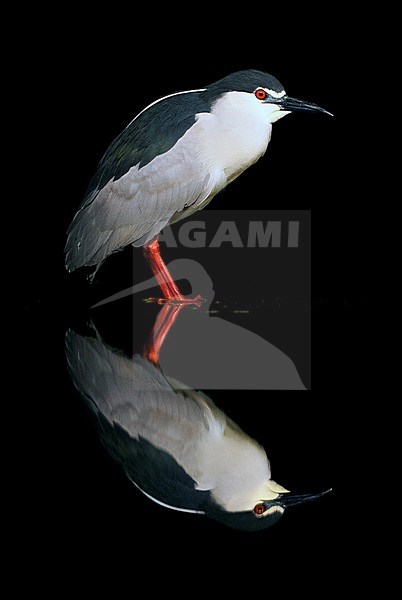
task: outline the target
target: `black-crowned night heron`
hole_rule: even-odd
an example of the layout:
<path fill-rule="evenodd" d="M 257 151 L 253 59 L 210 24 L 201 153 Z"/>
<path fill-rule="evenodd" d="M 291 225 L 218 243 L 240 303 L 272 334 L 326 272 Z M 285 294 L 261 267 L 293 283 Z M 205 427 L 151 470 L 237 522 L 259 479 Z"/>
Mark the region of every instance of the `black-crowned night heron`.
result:
<path fill-rule="evenodd" d="M 234 528 L 252 531 L 266 528 L 277 522 L 289 506 L 312 500 L 323 495 L 294 495 L 272 480 L 270 464 L 264 448 L 245 433 L 219 409 L 207 396 L 165 376 L 158 367 L 144 357 L 137 355 L 130 360 L 106 345 L 99 337 L 84 337 L 70 330 L 66 337 L 66 349 L 69 371 L 75 386 L 96 415 L 102 441 L 111 455 L 123 468 L 128 477 L 143 494 L 161 506 L 186 513 L 205 515 Z"/>
<path fill-rule="evenodd" d="M 142 248 L 166 299 L 186 303 L 159 254 L 158 235 L 166 225 L 184 218 L 207 205 L 211 199 L 264 154 L 271 138 L 272 124 L 291 112 L 300 111 L 329 113 L 316 105 L 289 97 L 278 80 L 272 76 L 256 70 L 244 70 L 232 74 L 204 88 L 176 93 L 159 99 L 140 112 L 110 146 L 101 160 L 83 201 L 69 228 L 65 253 L 66 265 L 69 271 L 85 266 L 98 266 L 111 254 L 130 244 Z"/>

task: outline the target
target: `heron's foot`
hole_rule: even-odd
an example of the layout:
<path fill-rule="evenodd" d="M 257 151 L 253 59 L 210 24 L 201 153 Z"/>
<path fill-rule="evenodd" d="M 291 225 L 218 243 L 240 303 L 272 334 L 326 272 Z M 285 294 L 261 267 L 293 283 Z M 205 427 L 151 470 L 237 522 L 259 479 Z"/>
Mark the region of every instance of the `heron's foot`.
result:
<path fill-rule="evenodd" d="M 154 297 L 144 299 L 144 302 L 149 303 L 156 303 L 159 305 L 166 305 L 166 304 L 179 306 L 186 305 L 194 305 L 200 308 L 203 303 L 207 301 L 199 295 L 193 299 L 191 298 L 187 298 L 180 296 L 181 297 L 163 298 L 152 298 Z"/>

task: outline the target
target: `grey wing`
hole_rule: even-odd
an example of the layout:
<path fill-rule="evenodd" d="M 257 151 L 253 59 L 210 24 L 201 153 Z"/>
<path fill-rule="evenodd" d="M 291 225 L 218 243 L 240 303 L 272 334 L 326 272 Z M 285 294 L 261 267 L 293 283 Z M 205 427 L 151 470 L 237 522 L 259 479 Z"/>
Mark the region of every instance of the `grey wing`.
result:
<path fill-rule="evenodd" d="M 167 224 L 180 213 L 184 214 L 187 206 L 195 209 L 209 199 L 225 186 L 226 180 L 224 172 L 211 170 L 200 157 L 197 151 L 198 122 L 168 151 L 155 158 L 144 167 L 134 166 L 123 176 L 116 180 L 111 179 L 101 190 L 94 190 L 78 212 L 69 228 L 66 249 L 66 266 L 70 271 L 80 267 L 98 264 L 113 252 L 129 244 L 140 246 L 148 242 Z"/>
<path fill-rule="evenodd" d="M 132 360 L 118 354 L 97 338 L 84 337 L 70 330 L 66 336 L 66 352 L 69 372 L 76 387 L 95 412 L 100 414 L 111 424 L 120 426 L 134 439 L 142 438 L 173 455 L 180 462 L 185 462 L 184 456 L 190 456 L 189 447 L 193 447 L 207 434 L 215 434 L 217 429 L 224 429 L 226 422 L 224 416 L 205 396 L 184 387 L 176 391 L 171 386 L 160 370 L 141 357 L 136 355 Z"/>

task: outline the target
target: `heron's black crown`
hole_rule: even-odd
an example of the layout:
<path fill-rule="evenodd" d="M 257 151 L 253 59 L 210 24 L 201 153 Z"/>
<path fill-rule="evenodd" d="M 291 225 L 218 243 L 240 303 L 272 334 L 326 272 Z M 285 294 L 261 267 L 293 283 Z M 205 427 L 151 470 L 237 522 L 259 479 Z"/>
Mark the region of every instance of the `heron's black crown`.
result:
<path fill-rule="evenodd" d="M 267 88 L 278 93 L 282 92 L 284 89 L 281 83 L 274 77 L 264 72 L 256 70 L 243 70 L 231 74 L 216 82 L 207 86 L 206 90 L 211 99 L 214 99 L 228 92 L 234 91 L 245 92 L 254 92 L 256 88 L 261 87 Z"/>

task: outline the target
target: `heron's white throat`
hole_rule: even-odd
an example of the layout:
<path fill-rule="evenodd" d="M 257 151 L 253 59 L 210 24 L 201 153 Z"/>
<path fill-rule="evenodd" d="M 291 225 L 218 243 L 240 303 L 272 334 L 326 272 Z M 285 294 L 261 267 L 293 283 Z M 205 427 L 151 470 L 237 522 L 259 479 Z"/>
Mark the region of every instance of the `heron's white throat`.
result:
<path fill-rule="evenodd" d="M 198 121 L 204 121 L 198 140 L 198 147 L 203 148 L 202 157 L 211 168 L 220 167 L 224 171 L 228 183 L 232 181 L 251 165 L 255 163 L 265 152 L 271 137 L 272 124 L 289 113 L 280 110 L 278 105 L 261 102 L 252 93 L 240 92 L 228 92 L 219 98 L 212 107 L 211 113 L 197 115 Z"/>

